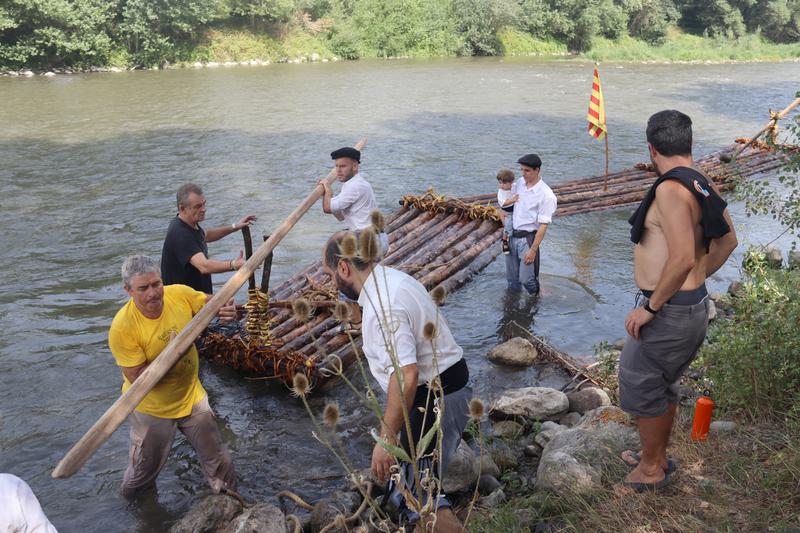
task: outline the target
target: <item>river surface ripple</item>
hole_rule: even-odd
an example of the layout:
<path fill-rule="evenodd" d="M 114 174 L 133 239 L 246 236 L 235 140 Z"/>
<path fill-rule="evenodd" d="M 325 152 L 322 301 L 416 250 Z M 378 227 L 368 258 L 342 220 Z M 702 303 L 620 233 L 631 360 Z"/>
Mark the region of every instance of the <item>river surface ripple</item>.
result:
<path fill-rule="evenodd" d="M 587 62 L 486 59 L 384 61 L 85 75 L 24 79 L 0 78 L 0 202 L 4 219 L 0 255 L 0 469 L 28 480 L 59 531 L 163 531 L 207 488 L 193 452 L 180 436 L 159 479 L 159 502 L 126 503 L 117 493 L 127 458 L 127 423 L 117 431 L 73 478 L 54 482 L 49 476 L 54 465 L 119 395 L 120 375 L 105 344 L 110 320 L 125 300 L 118 274 L 123 257 L 135 253 L 159 255 L 168 220 L 175 214 L 174 190 L 187 179 L 203 185 L 209 205 L 207 225 L 228 224 L 247 212 L 259 215 L 255 236 L 276 227 L 330 168 L 329 151 L 367 136 L 369 140 L 362 165 L 385 212 L 395 209 L 400 196 L 434 187 L 440 194 L 465 195 L 496 191 L 495 173 L 525 153 L 538 152 L 544 160 L 543 175 L 549 184 L 603 171 L 602 145 L 587 135 L 585 118 L 593 65 Z M 541 300 L 531 309 L 505 293 L 503 261 L 496 261 L 448 301 L 444 312 L 469 361 L 477 395 L 488 400 L 507 387 L 560 383 L 564 377 L 550 367 L 513 371 L 486 363 L 485 351 L 519 327 L 547 337 L 556 347 L 577 355 L 591 355 L 594 343 L 623 337 L 623 318 L 634 299 L 626 209 L 558 219 L 549 230 L 543 249 Z M 800 65 L 784 64 L 671 65 L 605 64 L 601 71 L 609 124 L 612 171 L 646 160 L 644 125 L 649 114 L 665 108 L 678 108 L 694 118 L 696 155 L 728 145 L 736 135 L 751 135 L 767 121 L 767 108 L 782 109 L 799 89 Z M 335 460 L 311 437 L 311 426 L 301 404 L 280 385 L 244 381 L 232 371 L 204 365 L 200 372 L 238 470 L 243 495 L 249 499 L 268 499 L 288 487 L 312 499 L 342 483 Z M 278 247 L 272 272 L 276 283 L 319 256 L 325 238 L 340 226 L 316 206 Z M 315 410 L 335 399 L 343 410 L 339 433 L 353 462 L 366 467 L 370 450 L 369 415 L 342 386 L 311 399 Z M 770 220 L 743 218 L 741 204 L 732 207 L 741 242 L 766 242 L 779 233 Z M 737 275 L 743 247 L 709 284 L 718 291 Z M 231 258 L 243 246 L 236 236 L 210 245 L 213 257 Z M 228 276 L 214 278 L 218 288 Z"/>

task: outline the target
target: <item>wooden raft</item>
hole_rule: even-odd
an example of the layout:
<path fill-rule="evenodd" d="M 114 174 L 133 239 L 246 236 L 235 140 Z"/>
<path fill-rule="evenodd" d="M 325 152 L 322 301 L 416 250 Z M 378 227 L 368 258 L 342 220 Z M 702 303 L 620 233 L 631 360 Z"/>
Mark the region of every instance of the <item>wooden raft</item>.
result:
<path fill-rule="evenodd" d="M 243 319 L 232 327 L 210 330 L 204 338 L 200 352 L 212 361 L 261 379 L 278 379 L 290 385 L 295 373 L 304 372 L 313 387 L 320 387 L 332 377 L 331 367 L 340 361 L 345 368 L 352 363 L 361 344 L 360 334 L 349 336 L 331 314 L 338 295 L 318 260 L 272 289 L 268 289 L 271 257 L 266 260 L 260 289 L 256 289 L 254 277 L 250 279 L 249 302 L 245 307 Z M 403 197 L 400 208 L 386 218 L 386 229 L 391 243 L 382 264 L 404 271 L 418 280 L 429 290 L 440 284 L 449 292 L 459 288 L 496 258 L 502 252 L 499 242 L 502 226 L 495 193 L 461 198 L 446 198 L 429 191 L 424 195 Z M 657 177 L 648 164 L 608 175 L 608 189 L 603 191 L 603 175 L 568 181 L 552 186 L 558 200 L 557 217 L 610 209 L 634 204 L 640 201 Z M 747 147 L 732 164 L 720 164 L 720 152 L 696 159 L 696 164 L 724 190 L 732 188 L 737 177 L 746 177 L 775 170 L 786 162 L 786 154 L 761 145 Z M 290 301 L 303 297 L 311 304 L 312 315 L 302 323 L 294 318 Z M 248 258 L 252 248 L 249 231 L 243 231 Z"/>

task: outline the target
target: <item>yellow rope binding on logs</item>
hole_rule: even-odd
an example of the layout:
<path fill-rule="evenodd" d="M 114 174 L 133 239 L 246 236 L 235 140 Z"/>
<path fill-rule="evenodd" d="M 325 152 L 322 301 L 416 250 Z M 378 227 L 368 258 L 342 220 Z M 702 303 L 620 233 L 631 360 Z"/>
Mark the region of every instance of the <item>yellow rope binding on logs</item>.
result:
<path fill-rule="evenodd" d="M 472 220 L 481 219 L 502 222 L 502 216 L 501 212 L 497 207 L 490 205 L 484 205 L 473 203 L 468 203 L 455 198 L 450 198 L 435 193 L 433 188 L 429 188 L 425 194 L 420 196 L 410 195 L 405 195 L 402 199 L 404 207 L 412 207 L 437 214 L 442 213 L 458 213 L 460 217 Z"/>

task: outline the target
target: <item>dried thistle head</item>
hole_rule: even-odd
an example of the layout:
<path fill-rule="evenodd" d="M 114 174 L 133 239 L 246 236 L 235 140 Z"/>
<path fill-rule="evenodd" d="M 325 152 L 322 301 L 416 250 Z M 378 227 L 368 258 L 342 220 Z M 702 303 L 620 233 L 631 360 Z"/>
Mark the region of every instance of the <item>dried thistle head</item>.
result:
<path fill-rule="evenodd" d="M 293 381 L 292 392 L 295 396 L 301 397 L 305 397 L 309 393 L 310 389 L 310 385 L 308 379 L 306 375 L 302 373 L 298 373 L 294 375 Z"/>
<path fill-rule="evenodd" d="M 326 403 L 323 413 L 323 419 L 326 425 L 327 425 L 332 429 L 334 429 L 338 423 L 340 417 L 340 413 L 338 404 L 334 402 Z"/>
<path fill-rule="evenodd" d="M 338 301 L 335 307 L 333 315 L 335 319 L 339 322 L 349 322 L 351 315 L 351 309 L 349 305 L 342 301 Z"/>
<path fill-rule="evenodd" d="M 437 285 L 431 292 L 431 297 L 434 302 L 438 306 L 442 306 L 445 302 L 447 294 L 447 290 L 441 285 Z"/>
<path fill-rule="evenodd" d="M 304 322 L 308 320 L 310 316 L 311 312 L 311 308 L 309 303 L 305 298 L 300 298 L 293 301 L 292 306 L 293 311 L 295 319 L 300 322 Z"/>
<path fill-rule="evenodd" d="M 385 228 L 385 220 L 383 214 L 378 210 L 373 210 L 371 213 L 371 223 L 375 230 L 379 233 L 383 232 Z"/>
<path fill-rule="evenodd" d="M 378 259 L 379 251 L 379 246 L 377 236 L 373 227 L 368 227 L 362 231 L 359 236 L 358 248 L 361 259 L 366 262 L 371 263 Z"/>
<path fill-rule="evenodd" d="M 473 420 L 478 421 L 484 417 L 485 411 L 485 407 L 483 401 L 478 398 L 472 398 L 469 403 L 469 412 L 470 416 Z"/>
<path fill-rule="evenodd" d="M 348 260 L 354 259 L 356 257 L 358 250 L 358 243 L 354 234 L 346 234 L 340 243 L 339 248 L 340 255 L 343 259 Z"/>
<path fill-rule="evenodd" d="M 437 333 L 437 329 L 436 325 L 431 320 L 425 323 L 423 330 L 423 336 L 426 340 L 431 341 L 435 338 Z"/>

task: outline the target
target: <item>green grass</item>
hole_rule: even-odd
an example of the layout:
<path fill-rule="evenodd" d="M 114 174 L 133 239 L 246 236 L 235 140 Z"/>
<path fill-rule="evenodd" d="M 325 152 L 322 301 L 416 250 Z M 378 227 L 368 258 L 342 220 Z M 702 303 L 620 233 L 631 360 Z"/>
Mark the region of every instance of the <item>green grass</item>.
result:
<path fill-rule="evenodd" d="M 497 33 L 502 55 L 510 56 L 551 55 L 567 53 L 567 49 L 565 44 L 555 41 L 547 41 L 536 39 L 529 34 L 521 31 L 510 28 L 506 28 Z"/>
<path fill-rule="evenodd" d="M 598 61 L 720 61 L 775 60 L 800 58 L 800 43 L 779 45 L 767 42 L 757 35 L 751 35 L 735 40 L 702 37 L 685 33 L 673 28 L 669 33 L 666 42 L 659 46 L 653 46 L 635 38 L 625 37 L 614 41 L 603 38 L 595 38 L 592 49 L 584 55 L 588 58 Z"/>

